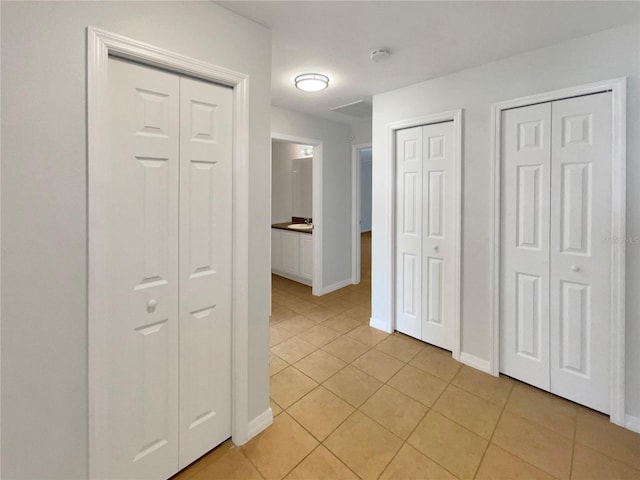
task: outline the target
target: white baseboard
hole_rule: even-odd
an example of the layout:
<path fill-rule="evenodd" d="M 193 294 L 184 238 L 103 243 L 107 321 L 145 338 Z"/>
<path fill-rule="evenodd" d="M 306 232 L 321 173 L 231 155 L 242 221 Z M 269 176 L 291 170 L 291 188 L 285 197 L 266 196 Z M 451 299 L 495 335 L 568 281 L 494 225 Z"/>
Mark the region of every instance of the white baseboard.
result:
<path fill-rule="evenodd" d="M 391 329 L 388 321 L 385 321 L 379 318 L 371 317 L 370 320 L 369 325 L 374 328 L 381 330 L 388 333 L 393 333 Z"/>
<path fill-rule="evenodd" d="M 250 440 L 268 427 L 273 423 L 273 415 L 272 410 L 273 409 L 269 408 L 249 422 L 248 429 L 248 440 Z"/>
<path fill-rule="evenodd" d="M 272 269 L 272 273 L 279 276 L 289 279 L 296 282 L 304 284 L 308 286 L 312 286 L 312 280 L 304 278 L 284 272 L 277 270 Z"/>
<path fill-rule="evenodd" d="M 352 280 L 353 279 L 349 278 L 333 284 L 322 288 L 321 291 L 321 295 L 324 295 L 332 292 L 339 289 L 343 288 L 352 284 Z"/>
<path fill-rule="evenodd" d="M 459 361 L 471 367 L 490 374 L 490 366 L 489 361 L 465 352 L 461 352 Z"/>
<path fill-rule="evenodd" d="M 625 417 L 625 427 L 630 430 L 635 432 L 640 433 L 640 417 L 638 417 L 627 414 Z"/>

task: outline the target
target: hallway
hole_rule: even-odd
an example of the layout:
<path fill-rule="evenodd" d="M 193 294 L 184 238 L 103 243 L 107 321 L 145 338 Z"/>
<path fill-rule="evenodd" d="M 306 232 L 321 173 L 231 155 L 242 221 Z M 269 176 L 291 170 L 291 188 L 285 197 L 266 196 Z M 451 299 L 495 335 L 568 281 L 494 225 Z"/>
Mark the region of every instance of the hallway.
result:
<path fill-rule="evenodd" d="M 396 332 L 390 335 L 368 326 L 370 314 L 370 234 L 362 234 L 362 282 L 321 297 L 313 297 L 309 287 L 273 275 L 273 314 L 271 318 L 271 393 L 274 424 L 240 449 L 228 441 L 174 478 L 182 480 L 227 479 L 279 479 L 296 480 L 331 479 L 487 479 L 491 478 L 584 479 L 640 479 L 640 436 L 609 423 L 608 417 L 506 377 L 496 378 L 456 362 L 449 353 Z"/>

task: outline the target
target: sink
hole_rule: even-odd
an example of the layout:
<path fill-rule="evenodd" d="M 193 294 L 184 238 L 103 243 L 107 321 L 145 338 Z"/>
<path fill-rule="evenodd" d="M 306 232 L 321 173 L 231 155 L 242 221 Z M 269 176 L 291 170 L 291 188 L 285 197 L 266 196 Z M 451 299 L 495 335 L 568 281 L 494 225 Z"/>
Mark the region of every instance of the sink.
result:
<path fill-rule="evenodd" d="M 287 228 L 297 230 L 305 230 L 305 231 L 313 229 L 313 225 L 309 225 L 304 223 L 299 223 L 297 224 L 292 224 L 287 226 Z"/>

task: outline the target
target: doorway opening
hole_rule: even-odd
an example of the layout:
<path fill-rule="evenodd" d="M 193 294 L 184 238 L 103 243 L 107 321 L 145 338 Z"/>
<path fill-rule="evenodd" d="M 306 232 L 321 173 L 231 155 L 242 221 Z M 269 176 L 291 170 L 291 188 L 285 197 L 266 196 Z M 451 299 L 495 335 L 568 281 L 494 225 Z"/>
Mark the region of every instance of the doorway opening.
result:
<path fill-rule="evenodd" d="M 368 279 L 370 286 L 371 245 L 372 223 L 372 143 L 356 144 L 352 148 L 352 284 L 358 284 L 364 279 Z M 367 264 L 369 269 L 364 271 Z M 362 241 L 367 243 L 366 248 Z"/>

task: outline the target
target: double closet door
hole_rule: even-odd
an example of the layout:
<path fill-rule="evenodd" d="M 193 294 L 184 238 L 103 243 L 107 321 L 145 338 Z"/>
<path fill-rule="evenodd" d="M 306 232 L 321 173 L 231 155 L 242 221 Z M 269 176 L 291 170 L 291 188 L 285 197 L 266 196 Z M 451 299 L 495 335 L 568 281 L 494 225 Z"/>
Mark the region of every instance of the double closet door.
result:
<path fill-rule="evenodd" d="M 396 252 L 396 330 L 448 350 L 453 350 L 453 321 L 456 298 L 455 285 L 456 252 L 455 247 L 455 146 L 453 121 L 433 124 L 400 130 L 396 133 Z"/>
<path fill-rule="evenodd" d="M 611 248 L 612 108 L 611 93 L 607 92 L 507 110 L 502 113 L 501 256 L 500 371 L 540 388 L 606 413 L 610 407 L 610 336 L 611 290 L 610 282 Z"/>
<path fill-rule="evenodd" d="M 100 478 L 167 478 L 231 436 L 231 202 L 233 94 L 231 89 L 114 58 L 109 59 L 109 141 L 110 155 L 104 178 L 107 194 L 106 245 L 108 266 L 107 323 L 102 330 L 108 333 L 101 351 L 92 358 L 101 373 L 97 416 L 93 424 L 100 457 L 92 460 Z"/>

